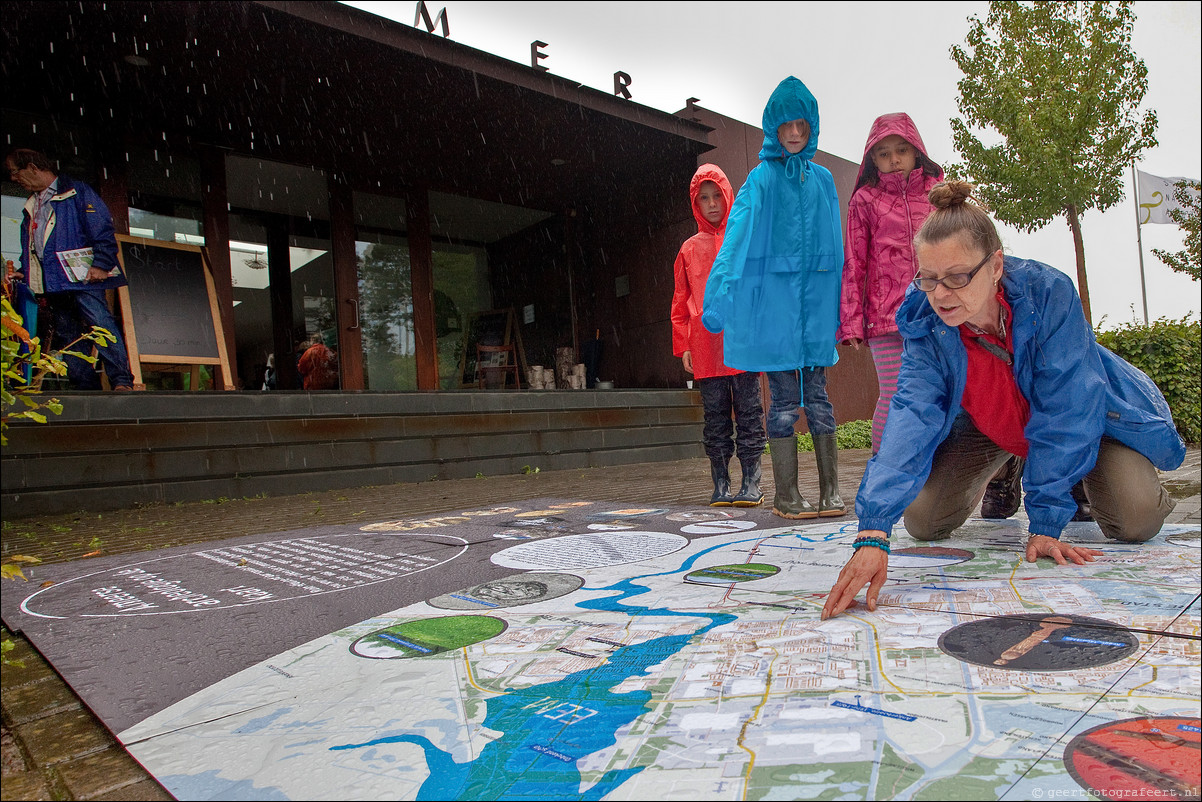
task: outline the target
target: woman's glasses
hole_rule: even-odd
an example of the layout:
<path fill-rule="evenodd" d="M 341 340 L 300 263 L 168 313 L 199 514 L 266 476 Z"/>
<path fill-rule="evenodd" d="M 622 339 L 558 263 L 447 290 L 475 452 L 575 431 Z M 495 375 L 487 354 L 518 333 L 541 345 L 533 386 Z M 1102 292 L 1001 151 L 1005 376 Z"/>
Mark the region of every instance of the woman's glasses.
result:
<path fill-rule="evenodd" d="M 990 252 L 971 271 L 964 273 L 953 273 L 941 278 L 917 276 L 911 281 L 917 288 L 927 293 L 933 292 L 941 284 L 950 290 L 957 290 L 966 287 L 973 279 L 995 252 Z"/>

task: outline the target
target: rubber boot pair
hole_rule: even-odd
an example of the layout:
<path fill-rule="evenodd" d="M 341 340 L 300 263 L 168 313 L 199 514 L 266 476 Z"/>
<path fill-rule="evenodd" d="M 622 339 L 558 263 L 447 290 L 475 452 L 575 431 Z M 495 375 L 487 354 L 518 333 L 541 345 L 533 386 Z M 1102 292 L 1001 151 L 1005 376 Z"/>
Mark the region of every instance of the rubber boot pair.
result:
<path fill-rule="evenodd" d="M 798 465 L 797 436 L 769 439 L 772 459 L 776 493 L 773 504 L 773 514 L 790 519 L 810 519 L 820 517 L 837 517 L 845 514 L 846 508 L 838 488 L 837 447 L 835 436 L 831 434 L 814 436 L 815 452 L 819 475 L 820 499 L 817 509 L 800 494 L 798 487 Z"/>
<path fill-rule="evenodd" d="M 1025 459 L 1012 455 L 988 483 L 981 505 L 981 517 L 987 519 L 1006 519 L 1015 514 L 1020 507 L 1022 495 L 1021 483 Z"/>
<path fill-rule="evenodd" d="M 753 458 L 740 460 L 742 471 L 742 485 L 737 495 L 731 494 L 728 460 L 710 456 L 712 478 L 714 485 L 714 491 L 709 506 L 738 506 L 743 507 L 759 505 L 764 500 L 759 484 L 762 475 L 759 455 Z"/>

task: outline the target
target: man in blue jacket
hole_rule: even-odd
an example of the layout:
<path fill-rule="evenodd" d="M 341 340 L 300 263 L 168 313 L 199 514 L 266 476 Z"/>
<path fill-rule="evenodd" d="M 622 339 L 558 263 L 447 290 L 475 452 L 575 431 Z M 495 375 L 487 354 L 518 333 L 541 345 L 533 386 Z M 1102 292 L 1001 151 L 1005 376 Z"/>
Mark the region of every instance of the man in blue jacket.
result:
<path fill-rule="evenodd" d="M 53 334 L 51 348 L 63 348 L 96 326 L 105 329 L 114 336 L 114 341 L 96 349 L 114 391 L 134 389 L 127 351 L 116 321 L 107 304 L 106 291 L 128 284 L 118 265 L 116 240 L 111 215 L 92 187 L 63 175 L 58 175 L 48 157 L 36 151 L 18 148 L 7 156 L 5 163 L 10 179 L 31 193 L 25 205 L 21 230 L 21 273 L 15 277 L 23 279 L 34 293 L 45 298 Z M 80 358 L 66 357 L 71 389 L 101 390 L 99 378 L 92 366 Z M 90 264 L 73 272 L 71 262 Z"/>

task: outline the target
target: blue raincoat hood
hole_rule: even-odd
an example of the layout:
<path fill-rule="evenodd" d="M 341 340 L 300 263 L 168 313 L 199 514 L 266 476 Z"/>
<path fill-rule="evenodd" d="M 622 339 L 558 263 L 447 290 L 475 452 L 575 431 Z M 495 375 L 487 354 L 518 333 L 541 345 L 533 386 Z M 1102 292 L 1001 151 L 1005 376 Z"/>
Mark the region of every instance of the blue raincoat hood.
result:
<path fill-rule="evenodd" d="M 763 112 L 762 121 L 764 140 L 759 155 L 759 160 L 785 159 L 788 163 L 795 160 L 810 161 L 817 151 L 820 126 L 818 103 L 804 83 L 795 77 L 791 76 L 782 81 L 772 93 Z M 780 125 L 798 119 L 805 119 L 810 127 L 810 137 L 805 147 L 799 154 L 788 154 L 779 141 L 777 131 Z"/>

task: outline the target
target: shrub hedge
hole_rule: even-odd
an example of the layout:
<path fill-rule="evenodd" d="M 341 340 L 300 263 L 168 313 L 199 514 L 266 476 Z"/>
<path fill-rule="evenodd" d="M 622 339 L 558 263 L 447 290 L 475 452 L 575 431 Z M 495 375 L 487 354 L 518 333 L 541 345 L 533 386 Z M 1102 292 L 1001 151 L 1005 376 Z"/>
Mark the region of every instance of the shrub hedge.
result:
<path fill-rule="evenodd" d="M 1098 342 L 1143 371 L 1158 385 L 1169 403 L 1178 432 L 1187 443 L 1197 444 L 1202 438 L 1202 329 L 1198 320 L 1192 320 L 1188 315 L 1180 320 L 1159 319 L 1148 325 L 1134 321 L 1112 330 L 1095 332 Z"/>

